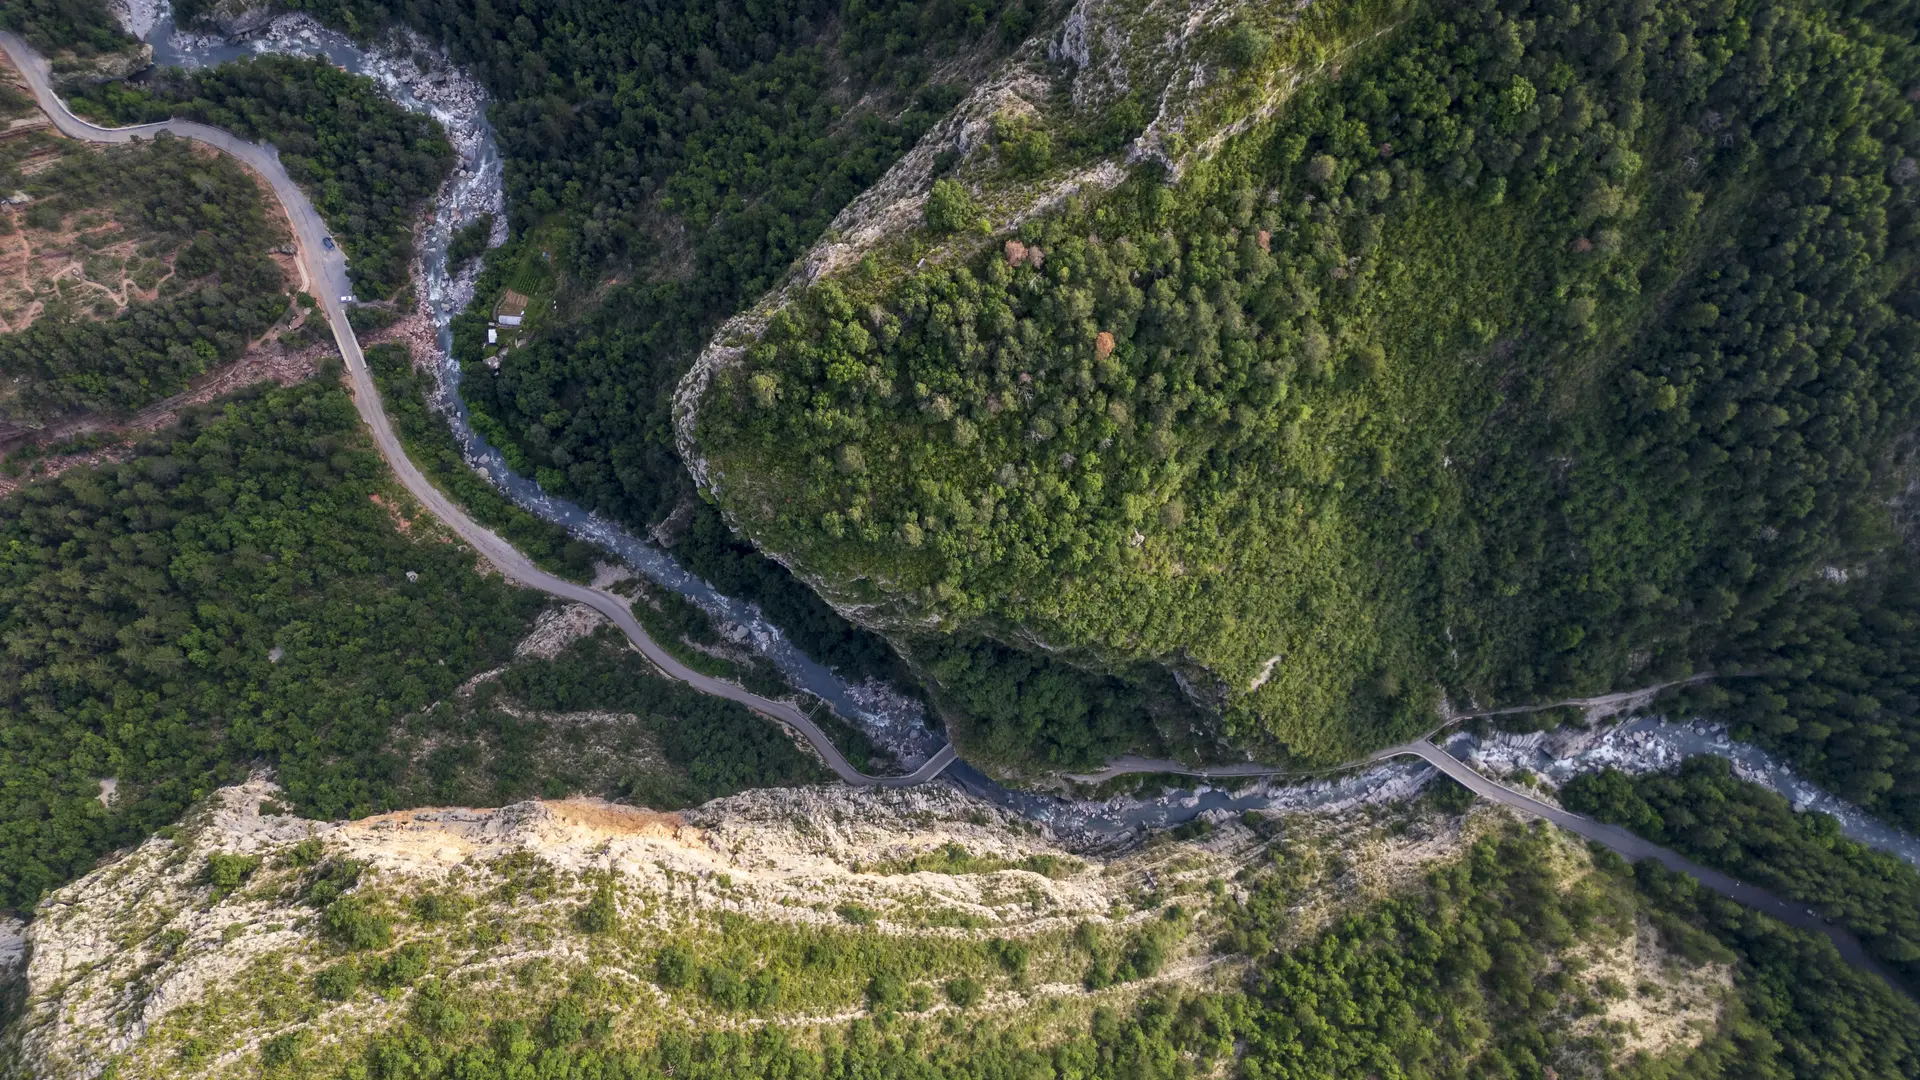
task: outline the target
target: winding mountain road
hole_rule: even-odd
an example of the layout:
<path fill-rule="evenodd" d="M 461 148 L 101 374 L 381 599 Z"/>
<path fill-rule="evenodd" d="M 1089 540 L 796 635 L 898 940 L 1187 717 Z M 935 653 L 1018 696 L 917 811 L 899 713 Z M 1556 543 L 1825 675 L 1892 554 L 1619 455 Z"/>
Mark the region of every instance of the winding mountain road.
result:
<path fill-rule="evenodd" d="M 1619 827 L 1561 809 L 1485 777 L 1429 741 L 1423 740 L 1376 752 L 1370 760 L 1384 760 L 1400 756 L 1416 756 L 1481 797 L 1550 823 L 1604 846 L 1631 861 L 1651 859 L 1670 870 L 1693 878 L 1705 887 L 1789 924 L 1826 935 L 1847 962 L 1880 976 L 1899 992 L 1906 993 L 1903 983 L 1867 952 L 1854 935 L 1818 916 L 1813 909 L 1788 902 L 1763 889 L 1736 880 L 1723 873 L 1694 862 Z"/>
<path fill-rule="evenodd" d="M 424 476 L 405 453 L 391 425 L 340 298 L 350 290 L 343 252 L 321 244 L 328 231 L 310 201 L 285 171 L 274 148 L 242 140 L 224 130 L 189 121 L 174 120 L 126 128 L 103 128 L 76 117 L 52 90 L 46 60 L 14 33 L 0 31 L 0 46 L 27 81 L 36 101 L 62 134 L 86 141 L 118 144 L 165 133 L 198 141 L 238 158 L 268 181 L 293 224 L 302 263 L 311 279 L 347 365 L 356 408 L 396 478 L 426 508 L 514 582 L 600 611 L 624 632 L 634 648 L 666 674 L 708 694 L 731 700 L 785 725 L 809 741 L 836 776 L 850 785 L 904 787 L 930 782 L 957 759 L 950 743 L 910 774 L 872 777 L 855 769 L 813 721 L 792 704 L 762 697 L 734 684 L 694 671 L 663 650 L 638 624 L 626 601 L 612 593 L 571 582 L 546 572 L 499 536 L 477 523 Z M 1632 860 L 1650 858 L 1718 892 L 1792 925 L 1825 934 L 1850 963 L 1878 974 L 1904 993 L 1904 988 L 1846 932 L 1802 908 L 1617 828 L 1552 806 L 1486 778 L 1424 739 L 1374 753 L 1369 760 L 1415 755 L 1479 795 L 1599 843 Z M 1129 773 L 1164 772 L 1215 778 L 1272 775 L 1281 770 L 1253 763 L 1196 770 L 1172 761 L 1123 758 L 1082 779 L 1095 781 Z M 1541 706 L 1497 711 L 1534 711 Z"/>
<path fill-rule="evenodd" d="M 425 477 L 405 453 L 393 429 L 340 298 L 351 293 L 344 253 L 321 243 L 329 231 L 308 198 L 287 173 L 273 147 L 245 141 L 224 130 L 191 121 L 173 120 L 125 128 L 105 128 L 76 117 L 52 89 L 47 61 L 15 33 L 0 31 L 0 47 L 26 80 L 37 103 L 63 135 L 90 142 L 121 144 L 165 134 L 196 140 L 235 157 L 268 181 L 294 228 L 299 253 L 347 365 L 355 406 L 395 477 L 424 507 L 512 581 L 566 600 L 587 605 L 613 621 L 641 654 L 666 674 L 708 694 L 734 701 L 781 723 L 808 740 L 837 778 L 851 785 L 901 787 L 924 783 L 939 775 L 957 757 L 950 743 L 910 774 L 872 777 L 855 769 L 815 722 L 793 704 L 761 697 L 735 684 L 692 670 L 661 648 L 638 624 L 627 601 L 611 593 L 562 579 L 541 569 L 508 542 L 475 521 Z"/>

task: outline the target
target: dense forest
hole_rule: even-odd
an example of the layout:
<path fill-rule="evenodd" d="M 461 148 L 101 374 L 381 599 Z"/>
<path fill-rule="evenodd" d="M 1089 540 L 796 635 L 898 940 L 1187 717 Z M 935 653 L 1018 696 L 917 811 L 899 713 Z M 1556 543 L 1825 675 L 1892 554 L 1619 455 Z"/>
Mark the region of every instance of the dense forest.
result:
<path fill-rule="evenodd" d="M 1166 983 L 1077 1016 L 975 1012 L 980 983 L 956 979 L 945 995 L 955 1008 L 928 1016 L 933 1001 L 899 992 L 918 971 L 876 972 L 868 994 L 868 1016 L 825 1026 L 819 1037 L 780 1024 L 702 1032 L 675 1025 L 637 1046 L 613 1033 L 622 989 L 587 973 L 524 1016 L 488 1015 L 437 980 L 416 988 L 404 1020 L 372 1042 L 340 1075 L 379 1080 L 480 1080 L 528 1075 L 616 1078 L 904 1078 L 1073 1077 L 1089 1080 L 1174 1080 L 1214 1074 L 1269 1080 L 1333 1077 L 1500 1078 L 1602 1075 L 1650 1080 L 1896 1078 L 1920 1066 L 1920 1011 L 1881 982 L 1848 969 L 1825 942 L 1737 912 L 1650 867 L 1635 871 L 1612 859 L 1574 870 L 1550 833 L 1517 829 L 1479 842 L 1416 889 L 1345 914 L 1303 943 L 1275 950 L 1269 936 L 1285 930 L 1289 868 L 1269 867 L 1249 880 L 1250 900 L 1234 909 L 1231 948 L 1250 949 L 1251 966 L 1238 986 L 1210 989 Z M 1652 1056 L 1618 1055 L 1605 1024 L 1586 1022 L 1624 989 L 1584 974 L 1580 950 L 1633 933 L 1650 921 L 1680 970 L 1730 963 L 1736 981 L 1719 1023 L 1700 1043 Z M 669 943 L 648 975 L 663 991 L 684 990 L 696 975 L 686 951 Z M 727 983 L 741 998 L 805 972 L 767 968 Z M 304 1047 L 292 1038 L 281 1048 L 284 1064 L 300 1060 Z M 1019 963 L 1019 942 L 1002 942 L 1001 955 Z M 605 932 L 588 903 L 580 920 Z"/>
<path fill-rule="evenodd" d="M 402 763 L 387 737 L 398 718 L 445 696 L 471 674 L 504 661 L 542 599 L 475 571 L 470 550 L 402 535 L 380 499 L 396 495 L 345 394 L 324 378 L 284 389 L 254 390 L 222 406 L 191 412 L 122 465 L 76 470 L 10 495 L 0 518 L 0 760 L 0 906 L 23 908 L 109 851 L 173 821 L 195 800 L 267 762 L 300 810 L 322 818 L 392 808 Z M 103 777 L 118 781 L 110 808 L 100 801 Z"/>
<path fill-rule="evenodd" d="M 1578 777 L 1562 789 L 1562 801 L 1569 809 L 1626 827 L 1643 836 L 1793 900 L 1813 905 L 1830 919 L 1852 930 L 1869 950 L 1920 992 L 1920 870 L 1892 855 L 1881 853 L 1843 837 L 1834 818 L 1818 813 L 1795 814 L 1786 800 L 1760 786 L 1737 779 L 1725 759 L 1696 755 L 1674 773 L 1631 777 L 1614 770 Z"/>
<path fill-rule="evenodd" d="M 749 789 L 826 781 L 826 771 L 799 750 L 784 729 L 741 706 L 661 676 L 610 627 L 574 645 L 551 662 L 519 662 L 454 708 L 436 709 L 409 720 L 407 734 L 435 747 L 416 769 L 420 783 L 408 793 L 414 805 L 500 805 L 530 797 L 556 797 L 591 792 L 660 810 L 680 809 Z M 632 745 L 597 772 L 567 767 L 566 762 L 588 757 L 569 743 L 591 744 L 601 738 L 623 739 Z M 563 718 L 590 713 L 614 713 L 611 729 L 590 739 L 569 730 Z"/>
<path fill-rule="evenodd" d="M 43 306 L 25 329 L 0 336 L 0 372 L 16 381 L 0 412 L 13 419 L 42 423 L 79 412 L 123 414 L 185 388 L 192 377 L 237 357 L 285 314 L 289 304 L 282 272 L 267 255 L 280 234 L 269 225 L 263 195 L 253 179 L 227 158 L 197 152 L 187 141 L 163 135 L 151 141 L 93 152 L 62 141 L 46 144 L 60 150 L 53 165 L 22 176 L 11 146 L 0 148 L 0 186 L 21 190 L 33 200 L 23 210 L 0 215 L 8 245 L 28 245 L 34 258 L 60 258 L 76 248 L 85 253 L 83 282 L 62 277 L 35 299 Z"/>
<path fill-rule="evenodd" d="M 1803 0 L 1599 5 L 1482 0 L 1403 9 L 1356 3 L 1316 12 L 1330 26 L 1395 28 L 1174 185 L 1142 166 L 1116 191 L 1025 223 L 1014 240 L 910 274 L 860 268 L 810 289 L 703 401 L 699 439 L 718 473 L 721 502 L 760 541 L 877 618 L 1032 634 L 1094 666 L 1160 659 L 1260 752 L 1334 761 L 1422 728 L 1439 701 L 1521 701 L 1671 678 L 1762 623 L 1836 551 L 1884 541 L 1869 494 L 1888 439 L 1909 423 L 1916 385 L 1916 107 L 1903 88 L 1917 57 L 1911 3 L 1841 6 Z M 1021 137 L 1010 131 L 991 160 L 1019 173 Z M 1278 46 L 1253 33 L 1243 59 Z"/>
<path fill-rule="evenodd" d="M 424 205 L 454 165 L 455 152 L 434 120 L 406 111 L 385 97 L 372 80 L 350 74 L 322 60 L 265 55 L 191 72 L 164 68 L 140 83 L 108 82 L 77 89 L 71 100 L 76 109 L 109 123 L 135 124 L 175 117 L 197 120 L 276 147 L 289 175 L 303 187 L 345 251 L 356 293 L 364 299 L 386 299 L 406 289 L 409 280 L 414 224 Z"/>
<path fill-rule="evenodd" d="M 288 389 L 257 387 L 221 404 L 187 412 L 179 426 L 148 439 L 125 465 L 77 469 L 13 494 L 0 511 L 0 823 L 0 908 L 22 909 L 105 854 L 172 822 L 195 800 L 268 764 L 298 813 L 328 819 L 433 803 L 490 804 L 591 792 L 670 810 L 751 788 L 819 781 L 824 775 L 779 728 L 740 706 L 661 678 L 611 631 L 578 643 L 552 661 L 521 659 L 465 693 L 454 691 L 473 672 L 502 665 L 543 599 L 476 570 L 470 550 L 441 541 L 426 518 L 408 519 L 334 372 Z M 426 380 L 397 345 L 368 351 L 402 436 L 430 474 L 548 563 L 584 577 L 593 551 L 512 507 L 462 465 L 443 422 L 425 407 Z"/>
<path fill-rule="evenodd" d="M 494 530 L 545 569 L 577 581 L 591 580 L 596 548 L 571 538 L 563 528 L 520 508 L 469 467 L 445 419 L 434 409 L 430 398 L 435 386 L 431 373 L 417 369 L 406 346 L 390 343 L 371 346 L 363 352 L 385 407 L 410 459 L 481 523 Z"/>
<path fill-rule="evenodd" d="M 1661 932 L 1681 935 L 1687 926 L 1709 933 L 1737 958 L 1736 985 L 1740 992 L 1733 1023 L 1684 1069 L 1671 1074 L 1679 1078 L 1859 1078 L 1911 1074 L 1920 1060 L 1920 1009 L 1881 979 L 1847 965 L 1824 938 L 1794 930 L 1700 887 L 1693 879 L 1669 873 L 1650 861 L 1633 867 L 1635 879 Z"/>
<path fill-rule="evenodd" d="M 508 202 L 517 227 L 559 211 L 575 234 L 574 259 L 583 276 L 612 265 L 693 257 L 696 273 L 677 275 L 694 295 L 685 301 L 639 293 L 637 306 L 675 308 L 691 300 L 693 319 L 710 317 L 700 300 L 731 309 L 801 252 L 836 209 L 869 183 L 915 136 L 898 115 L 927 77 L 931 63 L 979 41 L 1016 43 L 1033 24 L 1037 1 L 914 4 L 893 0 L 794 0 L 748 5 L 701 0 L 668 4 L 634 4 L 611 0 L 504 0 L 291 0 L 286 5 L 361 35 L 397 22 L 445 44 L 457 64 L 474 74 L 498 99 L 491 115 L 507 161 Z M 886 108 L 859 107 L 847 90 L 879 92 Z M 212 4 L 191 0 L 174 8 L 182 25 Z M 660 311 L 638 327 L 676 312 Z"/>
<path fill-rule="evenodd" d="M 1751 739 L 1787 756 L 1824 788 L 1911 831 L 1920 831 L 1920 566 L 1912 554 L 1895 549 L 1889 558 L 1853 568 L 1850 580 L 1836 585 L 1823 575 L 1799 588 L 1726 648 L 1717 666 L 1742 675 L 1676 691 L 1660 705 L 1671 715 L 1703 715 L 1728 721 L 1736 738 Z"/>
<path fill-rule="evenodd" d="M 1094 768 L 1126 752 L 1200 760 L 1223 755 L 1211 736 L 1212 718 L 1192 703 L 1166 669 L 1144 664 L 1116 675 L 1090 671 L 1037 650 L 1023 652 L 987 637 L 922 635 L 909 639 L 908 656 L 925 678 L 925 687 L 952 735 L 967 751 L 969 762 L 1008 775 Z"/>
<path fill-rule="evenodd" d="M 37 49 L 49 54 L 69 52 L 82 58 L 117 51 L 135 44 L 108 12 L 104 0 L 10 0 L 0 10 L 0 28 L 20 33 Z"/>
<path fill-rule="evenodd" d="M 653 525 L 684 504 L 693 520 L 679 534 L 676 558 L 725 591 L 757 602 L 811 654 L 851 674 L 897 675 L 899 662 L 883 642 L 847 624 L 804 586 L 735 537 L 707 505 L 691 501 L 691 485 L 672 447 L 668 394 L 717 323 L 765 290 L 813 240 L 838 209 L 872 182 L 959 98 L 959 88 L 927 82 L 934 63 L 989 63 L 1037 25 L 1040 3 L 845 3 L 640 5 L 600 0 L 475 5 L 467 0 L 300 0 L 289 5 L 363 36 L 397 22 L 438 41 L 497 98 L 491 116 L 505 156 L 512 243 L 490 255 L 479 293 L 486 300 L 509 285 L 520 244 L 537 235 L 561 284 L 546 283 L 565 316 L 549 334 L 506 355 L 497 371 L 478 363 L 486 320 L 478 311 L 457 328 L 456 351 L 468 364 L 463 386 L 478 428 L 547 488 L 634 524 Z M 175 11 L 183 25 L 207 5 L 182 2 Z"/>

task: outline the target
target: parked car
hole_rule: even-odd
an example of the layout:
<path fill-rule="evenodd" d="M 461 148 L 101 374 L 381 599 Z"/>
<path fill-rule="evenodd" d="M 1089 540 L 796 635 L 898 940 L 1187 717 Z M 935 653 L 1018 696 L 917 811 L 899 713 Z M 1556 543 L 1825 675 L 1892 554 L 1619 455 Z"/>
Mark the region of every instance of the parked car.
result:
<path fill-rule="evenodd" d="M 354 294 L 346 294 L 341 297 L 341 304 L 352 304 L 358 302 Z"/>
<path fill-rule="evenodd" d="M 324 249 L 331 250 L 335 249 L 335 244 L 334 239 L 330 236 L 324 236 L 322 241 Z"/>

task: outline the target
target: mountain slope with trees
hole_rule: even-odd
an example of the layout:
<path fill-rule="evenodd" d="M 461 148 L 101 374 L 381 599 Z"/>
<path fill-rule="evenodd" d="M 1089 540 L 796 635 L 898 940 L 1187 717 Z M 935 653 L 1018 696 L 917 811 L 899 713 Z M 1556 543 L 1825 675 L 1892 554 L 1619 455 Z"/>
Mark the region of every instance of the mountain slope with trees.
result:
<path fill-rule="evenodd" d="M 398 718 L 448 694 L 468 676 L 503 661 L 541 603 L 539 596 L 476 573 L 470 550 L 403 534 L 381 500 L 397 497 L 344 392 L 321 380 L 244 394 L 224 405 L 186 414 L 178 428 L 154 436 L 124 465 L 74 470 L 11 495 L 0 518 L 0 669 L 0 906 L 22 908 L 112 850 L 173 821 L 192 802 L 261 763 L 274 765 L 296 806 L 321 817 L 358 815 L 392 807 L 399 768 L 385 734 Z M 111 800 L 101 799 L 103 778 L 117 781 Z"/>
<path fill-rule="evenodd" d="M 413 249 L 413 232 L 419 213 L 453 167 L 456 154 L 435 120 L 407 111 L 387 98 L 371 79 L 345 72 L 322 60 L 268 54 L 191 72 L 167 68 L 138 83 L 105 82 L 80 89 L 73 97 L 74 107 L 108 124 L 131 125 L 177 117 L 196 120 L 275 147 L 290 176 L 303 187 L 345 251 L 356 293 L 367 299 L 385 299 L 408 288 Z"/>
<path fill-rule="evenodd" d="M 82 955 L 137 924 L 137 938 L 77 975 L 35 967 L 23 1002 L 22 1062 L 34 1076 L 84 1073 L 112 1052 L 119 1077 L 275 1075 L 482 1080 L 533 1075 L 620 1078 L 1080 1077 L 1084 1080 L 1325 1077 L 1889 1078 L 1907 1076 L 1920 1060 L 1920 1011 L 1884 984 L 1847 968 L 1824 940 L 1752 918 L 1650 868 L 1634 870 L 1493 812 L 1463 820 L 1417 807 L 1365 828 L 1263 839 L 1264 821 L 1118 854 L 1075 856 L 958 793 L 827 790 L 724 799 L 679 818 L 579 799 L 308 830 L 273 807 L 268 784 L 221 791 L 185 826 L 60 894 L 65 916 L 33 930 L 48 953 Z M 1423 867 L 1386 895 L 1356 895 L 1348 857 L 1404 834 Z M 170 988 L 166 995 L 101 993 L 107 985 Z M 913 873 L 872 856 L 913 852 Z M 812 813 L 835 820 L 830 840 L 813 827 Z"/>
<path fill-rule="evenodd" d="M 1154 124 L 1137 145 L 1154 151 L 1109 192 L 1087 190 L 989 239 L 936 220 L 797 295 L 700 398 L 693 435 L 723 510 L 843 607 L 904 643 L 927 628 L 988 633 L 1100 671 L 1159 662 L 1246 747 L 1303 762 L 1339 760 L 1427 727 L 1439 702 L 1522 702 L 1656 681 L 1692 670 L 1762 624 L 1840 552 L 1885 545 L 1884 511 L 1873 499 L 1892 438 L 1911 426 L 1920 325 L 1916 272 L 1915 9 L 1900 2 L 1853 7 L 1798 0 L 1592 6 L 1484 0 L 1457 6 L 1361 2 L 1316 7 L 1301 21 L 1253 6 L 1220 26 L 1211 68 L 1219 136 L 1189 127 L 1208 153 Z M 1005 107 L 951 175 L 983 209 L 1089 158 L 1082 88 L 1098 64 L 1052 95 Z M 1298 91 L 1261 112 L 1261 88 L 1293 84 Z M 1044 723 L 1023 756 L 1046 760 Z"/>
<path fill-rule="evenodd" d="M 192 377 L 238 357 L 292 306 L 285 275 L 268 254 L 284 240 L 285 227 L 269 219 L 267 203 L 255 181 L 233 162 L 168 136 L 140 144 L 95 151 L 66 140 L 34 135 L 0 144 L 0 185 L 32 201 L 0 214 L 10 261 L 52 263 L 78 255 L 80 274 L 61 276 L 3 302 L 8 319 L 24 328 L 0 335 L 0 372 L 12 381 L 0 406 L 0 417 L 35 427 L 87 411 L 119 416 L 184 389 Z"/>
<path fill-rule="evenodd" d="M 439 43 L 495 97 L 490 116 L 505 159 L 510 240 L 491 254 L 474 313 L 456 327 L 456 355 L 466 363 L 463 386 L 477 428 L 547 489 L 644 529 L 676 512 L 677 559 L 730 594 L 757 602 L 811 654 L 849 674 L 900 677 L 899 661 L 884 641 L 851 625 L 800 583 L 732 533 L 695 494 L 672 445 L 671 389 L 716 326 L 775 282 L 846 203 L 877 180 L 1002 55 L 1060 12 L 1039 0 L 995 4 L 820 0 L 742 6 L 699 0 L 653 5 L 606 0 L 475 2 L 471 0 L 296 0 L 285 5 L 364 38 L 401 25 Z M 483 362 L 486 309 L 508 287 L 553 298 L 550 325 L 492 367 Z M 183 27 L 214 5 L 183 0 L 174 10 Z"/>
<path fill-rule="evenodd" d="M 1640 835 L 1796 901 L 1815 905 L 1828 917 L 1852 930 L 1869 950 L 1905 979 L 1909 989 L 1920 990 L 1920 870 L 1896 857 L 1844 838 L 1838 822 L 1824 814 L 1795 814 L 1785 798 L 1735 777 L 1727 760 L 1698 755 L 1687 760 L 1677 772 L 1630 777 L 1612 769 L 1576 778 L 1561 790 L 1566 808 L 1626 827 Z"/>

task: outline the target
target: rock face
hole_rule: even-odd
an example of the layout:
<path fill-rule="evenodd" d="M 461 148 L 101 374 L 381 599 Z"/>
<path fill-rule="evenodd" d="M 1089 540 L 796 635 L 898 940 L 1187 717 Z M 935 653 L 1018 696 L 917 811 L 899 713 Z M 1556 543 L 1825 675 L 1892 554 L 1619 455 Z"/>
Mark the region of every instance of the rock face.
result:
<path fill-rule="evenodd" d="M 1084 1007 L 1126 1007 L 1160 983 L 1219 990 L 1243 984 L 1249 959 L 1215 949 L 1256 883 L 1285 866 L 1290 908 L 1270 926 L 1274 948 L 1298 949 L 1349 911 L 1414 889 L 1488 830 L 1514 827 L 1503 810 L 1219 820 L 1202 839 L 1158 839 L 1115 857 L 1068 855 L 1044 829 L 941 785 L 899 790 L 830 787 L 754 791 L 674 815 L 593 799 L 534 800 L 497 809 L 425 808 L 334 824 L 278 814 L 279 788 L 261 777 L 220 791 L 180 823 L 47 898 L 24 933 L 25 986 L 0 1054 L 0 1076 L 37 1080 L 370 1075 L 383 1038 L 427 1039 L 441 1052 L 487 1051 L 501 1032 L 545 1030 L 564 1012 L 592 1017 L 596 1045 L 608 1051 L 653 1047 L 668 1034 L 775 1026 L 808 1043 L 867 1015 L 880 975 L 896 982 L 892 1000 L 937 1030 L 1050 1021 Z M 1660 991 L 1684 1005 L 1646 1049 L 1695 1038 L 1715 1024 L 1725 971 Z M 1622 939 L 1591 959 L 1595 971 L 1643 980 L 1661 963 L 1651 938 L 1644 948 Z M 1090 956 L 1137 955 L 1150 944 L 1158 960 L 1123 982 L 1090 983 Z M 0 983 L 21 936 L 0 924 Z M 1568 873 L 1590 866 L 1584 848 L 1563 845 Z M 948 999 L 956 980 L 972 984 L 966 1003 Z"/>
<path fill-rule="evenodd" d="M 265 30 L 280 13 L 272 3 L 262 3 L 257 0 L 224 0 L 195 20 L 194 29 L 215 33 L 231 41 L 247 37 Z"/>
<path fill-rule="evenodd" d="M 1130 903 L 1139 890 L 1229 876 L 1264 846 L 1246 829 L 1225 828 L 1201 844 L 1167 845 L 1116 860 L 1089 862 L 1068 855 L 1038 828 L 951 789 L 780 789 L 752 792 L 673 815 L 591 799 L 526 802 L 492 810 L 419 809 L 335 824 L 277 814 L 277 786 L 259 778 L 217 793 L 165 837 L 155 837 L 46 899 L 25 931 L 25 1001 L 9 1042 L 25 1075 L 41 1080 L 72 1077 L 178 1075 L 186 1059 L 194 1076 L 259 1076 L 261 1044 L 280 1035 L 295 1039 L 331 1071 L 384 1029 L 404 1020 L 416 981 L 455 984 L 474 1011 L 517 1016 L 581 973 L 628 988 L 614 1032 L 640 1038 L 666 1014 L 679 1022 L 713 1007 L 696 986 L 671 995 L 649 983 L 662 945 L 691 948 L 751 926 L 756 966 L 825 945 L 849 955 L 881 949 L 926 950 L 929 987 L 955 976 L 952 940 L 974 932 L 1033 941 L 1035 985 L 1079 990 L 1073 970 L 1049 971 L 1047 949 L 1083 921 L 1125 928 L 1154 923 L 1157 912 Z M 855 1015 L 864 1005 L 865 975 L 855 971 L 787 988 L 785 1007 L 811 1017 Z M 410 949 L 428 958 L 403 986 L 369 980 L 344 995 L 317 989 L 322 970 L 384 971 L 382 957 Z M 343 903 L 383 926 L 375 944 L 346 945 L 337 924 Z M 579 912 L 603 891 L 620 929 L 586 933 Z M 423 897 L 440 897 L 441 915 L 421 915 Z M 548 973 L 533 991 L 520 976 L 529 969 Z M 940 872 L 919 868 L 931 852 Z"/>
<path fill-rule="evenodd" d="M 106 83 L 125 79 L 152 66 L 152 47 L 141 42 L 119 52 L 104 54 L 84 60 L 58 58 L 53 65 L 52 80 L 56 88 Z"/>

